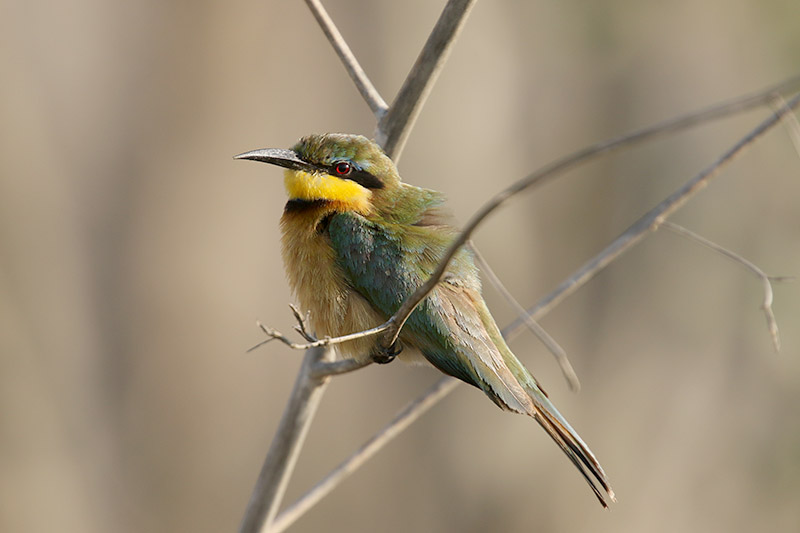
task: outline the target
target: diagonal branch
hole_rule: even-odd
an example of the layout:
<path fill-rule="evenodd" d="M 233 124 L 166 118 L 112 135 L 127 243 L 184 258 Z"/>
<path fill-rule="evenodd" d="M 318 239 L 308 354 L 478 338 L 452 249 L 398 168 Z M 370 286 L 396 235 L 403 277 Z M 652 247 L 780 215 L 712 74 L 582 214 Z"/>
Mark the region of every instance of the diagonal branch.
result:
<path fill-rule="evenodd" d="M 384 150 L 387 155 L 397 163 L 412 127 L 448 55 L 454 42 L 476 0 L 449 0 L 421 52 L 386 115 L 380 119 L 375 136 L 377 142 Z"/>
<path fill-rule="evenodd" d="M 428 280 L 406 299 L 390 321 L 392 326 L 384 333 L 383 340 L 385 346 L 390 346 L 397 340 L 400 331 L 413 310 L 433 289 L 440 280 L 454 255 L 471 237 L 474 231 L 486 217 L 516 194 L 579 165 L 600 154 L 676 129 L 686 127 L 696 122 L 698 114 L 667 122 L 658 127 L 649 128 L 636 133 L 609 141 L 596 144 L 552 163 L 516 182 L 496 195 L 475 214 L 452 244 Z M 718 169 L 775 124 L 798 103 L 799 94 L 728 151 L 716 162 L 681 189 L 666 199 L 653 210 L 663 217 L 657 221 L 656 226 L 679 207 L 692 195 L 697 192 L 695 187 L 702 187 Z M 640 220 L 608 248 L 609 254 L 596 265 L 588 264 L 584 275 L 592 276 L 627 248 L 629 238 L 636 242 L 645 234 L 636 224 L 644 223 Z M 573 292 L 577 287 L 570 289 L 566 285 L 577 281 L 571 278 L 562 284 L 554 294 L 554 300 L 547 305 L 554 305 Z M 762 98 L 773 97 L 773 92 L 768 92 Z M 720 108 L 716 114 L 728 111 Z M 620 247 L 619 251 L 613 251 L 614 247 Z M 514 324 L 523 324 L 519 319 Z M 792 81 L 797 84 L 798 79 Z"/>
<path fill-rule="evenodd" d="M 381 120 L 388 111 L 388 106 L 367 76 L 336 26 L 319 0 L 306 0 L 306 3 L 342 62 L 344 66 L 360 93 L 371 109 L 377 120 Z"/>
<path fill-rule="evenodd" d="M 287 528 L 312 507 L 328 494 L 346 478 L 354 472 L 381 449 L 403 431 L 412 423 L 453 390 L 461 382 L 449 376 L 445 376 L 440 379 L 423 395 L 411 402 L 384 427 L 368 440 L 348 458 L 340 464 L 310 490 L 293 504 L 288 507 L 276 518 L 269 533 L 279 533 Z"/>
<path fill-rule="evenodd" d="M 774 126 L 789 112 L 800 104 L 800 93 L 789 101 L 786 106 L 776 112 L 739 141 L 712 164 L 638 220 L 599 254 L 592 259 L 534 306 L 528 309 L 528 315 L 535 317 L 542 316 L 574 292 L 620 255 L 637 243 L 649 232 L 655 230 L 673 213 L 678 209 L 692 196 L 707 185 L 709 180 L 727 163 Z M 518 318 L 507 329 L 509 335 L 514 335 L 523 327 L 523 322 Z"/>

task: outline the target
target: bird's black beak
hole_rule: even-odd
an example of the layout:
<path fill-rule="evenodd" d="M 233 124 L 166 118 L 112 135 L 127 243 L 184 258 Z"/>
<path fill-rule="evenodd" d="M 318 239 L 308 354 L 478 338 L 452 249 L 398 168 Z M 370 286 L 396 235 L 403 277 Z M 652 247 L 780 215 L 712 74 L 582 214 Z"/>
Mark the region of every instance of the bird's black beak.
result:
<path fill-rule="evenodd" d="M 317 171 L 316 167 L 298 157 L 297 153 L 291 150 L 283 149 L 259 149 L 234 156 L 234 159 L 246 159 L 268 163 L 290 169 L 311 172 Z"/>

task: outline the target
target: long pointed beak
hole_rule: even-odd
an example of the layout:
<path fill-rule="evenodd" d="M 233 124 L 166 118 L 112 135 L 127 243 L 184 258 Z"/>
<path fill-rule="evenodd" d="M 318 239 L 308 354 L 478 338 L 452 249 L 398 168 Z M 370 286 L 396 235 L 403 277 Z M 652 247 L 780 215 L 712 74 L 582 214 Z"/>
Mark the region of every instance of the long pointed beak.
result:
<path fill-rule="evenodd" d="M 268 163 L 294 170 L 299 170 L 311 172 L 318 170 L 313 165 L 299 158 L 297 154 L 292 150 L 280 149 L 261 149 L 243 153 L 235 156 L 234 159 L 246 159 Z"/>

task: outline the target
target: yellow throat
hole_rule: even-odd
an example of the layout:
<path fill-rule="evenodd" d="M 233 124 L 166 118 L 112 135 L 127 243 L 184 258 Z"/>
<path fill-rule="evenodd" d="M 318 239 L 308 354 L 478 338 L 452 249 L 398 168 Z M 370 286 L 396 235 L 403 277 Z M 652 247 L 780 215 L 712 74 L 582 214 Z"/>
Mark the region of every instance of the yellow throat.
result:
<path fill-rule="evenodd" d="M 284 173 L 284 183 L 289 198 L 293 200 L 326 200 L 344 204 L 347 208 L 366 214 L 370 209 L 370 200 L 373 192 L 353 181 L 339 178 L 323 173 L 310 173 L 303 171 L 286 169 Z"/>

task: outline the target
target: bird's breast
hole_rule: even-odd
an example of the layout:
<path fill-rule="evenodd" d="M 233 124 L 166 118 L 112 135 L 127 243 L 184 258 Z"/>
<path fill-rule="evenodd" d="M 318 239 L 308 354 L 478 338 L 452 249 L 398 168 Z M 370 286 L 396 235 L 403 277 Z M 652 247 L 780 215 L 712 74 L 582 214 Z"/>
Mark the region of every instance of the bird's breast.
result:
<path fill-rule="evenodd" d="M 292 199 L 287 206 L 281 219 L 282 239 L 282 255 L 289 284 L 296 295 L 300 306 L 304 312 L 310 312 L 311 323 L 318 337 L 329 336 L 333 337 L 360 331 L 380 325 L 385 319 L 359 293 L 354 290 L 337 263 L 336 256 L 327 233 L 327 224 L 336 212 L 335 207 L 328 202 L 298 202 Z M 367 359 L 376 339 L 370 337 L 339 345 L 338 350 L 343 356 L 361 359 Z"/>

